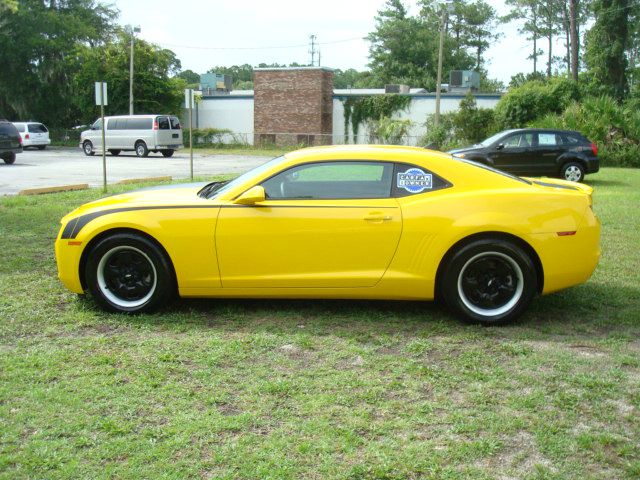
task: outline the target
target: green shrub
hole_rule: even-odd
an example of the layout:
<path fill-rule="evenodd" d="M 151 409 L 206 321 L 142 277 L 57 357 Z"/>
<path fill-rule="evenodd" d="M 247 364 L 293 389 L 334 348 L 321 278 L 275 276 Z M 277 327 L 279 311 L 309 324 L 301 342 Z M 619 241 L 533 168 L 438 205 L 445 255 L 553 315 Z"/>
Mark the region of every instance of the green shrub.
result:
<path fill-rule="evenodd" d="M 519 128 L 524 127 L 529 123 L 550 113 L 561 113 L 572 102 L 580 99 L 580 92 L 576 83 L 568 79 L 557 77 L 545 82 L 537 80 L 527 82 L 521 86 L 510 90 L 498 103 L 495 110 L 495 115 L 498 129 Z"/>
<path fill-rule="evenodd" d="M 193 140 L 194 146 L 203 147 L 223 148 L 227 147 L 248 146 L 246 139 L 242 138 L 228 129 L 207 128 L 205 129 L 193 129 Z M 189 129 L 185 129 L 183 132 L 183 138 L 186 145 L 189 141 Z"/>
<path fill-rule="evenodd" d="M 478 108 L 476 101 L 470 91 L 465 98 L 460 103 L 460 108 L 453 116 L 453 124 L 455 131 L 455 137 L 466 143 L 474 144 L 483 140 L 495 132 L 494 110 L 486 108 Z"/>
<path fill-rule="evenodd" d="M 379 121 L 370 121 L 370 129 L 372 140 L 387 144 L 401 144 L 404 136 L 406 136 L 412 124 L 410 120 L 393 119 L 389 117 L 382 117 Z"/>

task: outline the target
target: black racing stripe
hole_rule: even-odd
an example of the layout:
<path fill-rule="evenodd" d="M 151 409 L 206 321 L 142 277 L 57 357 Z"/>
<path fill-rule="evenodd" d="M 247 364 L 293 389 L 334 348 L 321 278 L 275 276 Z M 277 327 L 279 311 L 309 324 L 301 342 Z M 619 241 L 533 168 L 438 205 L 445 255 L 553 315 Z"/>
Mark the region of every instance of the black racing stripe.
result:
<path fill-rule="evenodd" d="M 69 221 L 62 233 L 61 239 L 75 239 L 82 229 L 90 222 L 95 219 L 105 215 L 129 211 L 170 209 L 207 209 L 230 208 L 253 208 L 257 207 L 262 208 L 348 208 L 371 209 L 396 209 L 400 207 L 374 206 L 356 206 L 334 205 L 179 205 L 177 206 L 155 206 L 133 207 L 125 207 L 101 211 L 94 212 L 77 217 Z"/>
<path fill-rule="evenodd" d="M 61 239 L 67 239 L 72 238 L 71 236 L 74 229 L 78 221 L 79 217 L 78 217 L 71 219 L 66 225 L 61 235 Z"/>

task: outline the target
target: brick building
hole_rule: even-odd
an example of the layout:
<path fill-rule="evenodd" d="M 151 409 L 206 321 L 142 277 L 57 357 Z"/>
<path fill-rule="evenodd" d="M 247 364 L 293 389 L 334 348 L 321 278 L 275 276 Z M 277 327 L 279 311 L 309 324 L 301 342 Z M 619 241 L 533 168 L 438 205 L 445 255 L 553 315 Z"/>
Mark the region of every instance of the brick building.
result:
<path fill-rule="evenodd" d="M 321 67 L 257 68 L 254 74 L 254 144 L 273 143 L 279 145 L 319 145 L 332 143 L 333 123 L 333 70 Z"/>

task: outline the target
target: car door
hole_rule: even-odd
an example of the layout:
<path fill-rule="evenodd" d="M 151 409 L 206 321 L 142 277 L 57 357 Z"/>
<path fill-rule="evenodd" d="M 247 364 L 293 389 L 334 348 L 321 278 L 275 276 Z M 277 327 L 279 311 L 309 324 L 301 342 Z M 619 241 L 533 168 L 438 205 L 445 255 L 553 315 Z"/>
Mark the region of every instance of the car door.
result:
<path fill-rule="evenodd" d="M 536 161 L 536 173 L 540 175 L 556 175 L 558 170 L 557 163 L 558 158 L 567 148 L 562 146 L 562 139 L 554 132 L 537 132 Z"/>
<path fill-rule="evenodd" d="M 155 146 L 166 148 L 174 142 L 172 139 L 172 134 L 175 133 L 171 131 L 170 121 L 168 116 L 158 116 L 157 119 L 158 127 L 156 141 Z"/>
<path fill-rule="evenodd" d="M 533 159 L 534 155 L 533 145 L 534 143 L 534 136 L 532 132 L 518 132 L 508 136 L 501 140 L 490 155 L 495 167 L 516 174 L 525 174 L 530 173 L 532 163 L 535 163 Z"/>
<path fill-rule="evenodd" d="M 327 161 L 300 165 L 284 171 L 261 183 L 266 193 L 266 201 L 253 206 L 241 206 L 231 205 L 221 208 L 216 229 L 216 245 L 223 288 L 288 288 L 371 287 L 380 280 L 393 257 L 401 234 L 402 218 L 398 203 L 390 194 L 394 163 L 367 161 Z"/>

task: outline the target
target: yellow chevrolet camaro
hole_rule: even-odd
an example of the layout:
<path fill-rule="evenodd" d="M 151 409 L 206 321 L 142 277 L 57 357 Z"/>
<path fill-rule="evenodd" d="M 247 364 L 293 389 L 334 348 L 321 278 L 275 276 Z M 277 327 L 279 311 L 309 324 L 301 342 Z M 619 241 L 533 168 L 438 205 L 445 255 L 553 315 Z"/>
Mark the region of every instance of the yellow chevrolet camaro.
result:
<path fill-rule="evenodd" d="M 64 217 L 55 247 L 60 280 L 74 293 L 90 293 L 98 304 L 109 311 L 134 312 L 154 310 L 178 293 L 182 297 L 316 298 L 426 300 L 443 299 L 454 312 L 468 320 L 490 324 L 504 323 L 520 316 L 537 293 L 546 294 L 587 281 L 598 263 L 600 225 L 592 210 L 592 187 L 560 180 L 519 178 L 463 159 L 419 148 L 387 146 L 337 146 L 303 149 L 274 159 L 230 181 L 152 188 L 104 198 L 82 206 Z"/>

